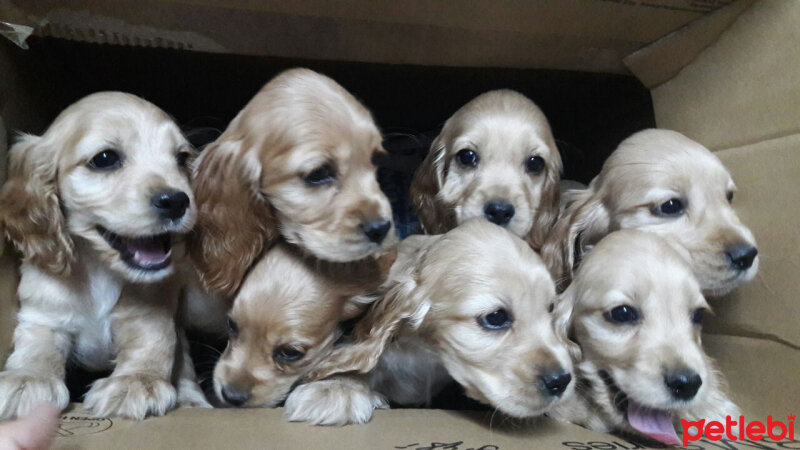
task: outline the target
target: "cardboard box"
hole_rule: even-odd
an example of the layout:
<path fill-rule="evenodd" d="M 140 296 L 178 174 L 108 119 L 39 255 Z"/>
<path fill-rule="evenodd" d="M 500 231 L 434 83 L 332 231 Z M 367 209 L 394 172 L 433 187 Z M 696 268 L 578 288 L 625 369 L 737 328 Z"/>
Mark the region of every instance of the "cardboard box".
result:
<path fill-rule="evenodd" d="M 704 343 L 729 380 L 731 395 L 751 421 L 800 413 L 800 303 L 796 294 L 800 264 L 800 213 L 800 2 L 789 0 L 595 0 L 451 2 L 445 0 L 392 2 L 315 0 L 302 2 L 231 0 L 85 2 L 76 0 L 0 1 L 0 21 L 31 27 L 35 37 L 23 41 L 25 29 L 0 25 L 0 32 L 31 46 L 24 51 L 8 41 L 0 42 L 0 114 L 8 130 L 42 131 L 62 107 L 96 89 L 122 89 L 143 95 L 184 120 L 210 113 L 226 121 L 280 68 L 303 64 L 332 75 L 369 105 L 384 130 L 396 124 L 428 132 L 473 95 L 496 86 L 516 88 L 531 96 L 550 117 L 562 149 L 578 148 L 572 158 L 566 157 L 567 177 L 588 181 L 621 138 L 652 124 L 677 130 L 713 149 L 730 169 L 739 189 L 734 207 L 757 238 L 762 263 L 757 278 L 725 298 L 712 300 L 716 315 L 707 321 Z M 66 412 L 55 448 L 369 448 L 381 449 L 642 448 L 627 437 L 605 435 L 545 419 L 522 423 L 500 418 L 490 412 L 402 409 L 377 412 L 369 425 L 325 428 L 283 422 L 280 410 L 179 410 L 140 422 L 89 417 L 78 412 Z M 0 258 L 0 338 L 3 360 L 10 349 L 17 278 L 15 256 L 7 247 Z M 714 442 L 704 438 L 693 448 L 800 448 L 800 441 Z M 5 139 L 0 139 L 0 182 L 5 168 Z"/>

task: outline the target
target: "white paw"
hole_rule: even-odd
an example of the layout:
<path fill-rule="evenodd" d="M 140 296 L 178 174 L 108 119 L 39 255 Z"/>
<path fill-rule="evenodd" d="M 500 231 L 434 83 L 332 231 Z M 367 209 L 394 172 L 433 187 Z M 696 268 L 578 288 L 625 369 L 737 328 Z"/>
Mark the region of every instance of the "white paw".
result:
<path fill-rule="evenodd" d="M 200 386 L 196 382 L 182 378 L 178 383 L 177 394 L 177 401 L 178 407 L 201 408 L 213 408 L 206 398 Z"/>
<path fill-rule="evenodd" d="M 6 420 L 26 415 L 35 405 L 45 402 L 54 404 L 62 410 L 69 404 L 69 392 L 63 380 L 57 377 L 49 376 L 41 376 L 34 373 L 17 370 L 0 372 L 0 420 Z"/>
<path fill-rule="evenodd" d="M 356 380 L 341 378 L 335 378 L 310 383 L 298 386 L 288 397 L 285 402 L 284 415 L 289 421 L 298 422 L 306 422 L 316 425 L 333 425 L 360 424 L 368 422 L 371 418 L 374 409 L 379 408 L 385 409 L 390 406 L 382 395 L 370 389 L 368 385 Z"/>
<path fill-rule="evenodd" d="M 104 417 L 119 416 L 140 420 L 149 415 L 162 415 L 175 406 L 177 394 L 176 389 L 169 382 L 163 379 L 148 375 L 139 374 L 135 375 L 127 375 L 113 376 L 96 381 L 85 397 L 84 408 L 96 415 Z"/>

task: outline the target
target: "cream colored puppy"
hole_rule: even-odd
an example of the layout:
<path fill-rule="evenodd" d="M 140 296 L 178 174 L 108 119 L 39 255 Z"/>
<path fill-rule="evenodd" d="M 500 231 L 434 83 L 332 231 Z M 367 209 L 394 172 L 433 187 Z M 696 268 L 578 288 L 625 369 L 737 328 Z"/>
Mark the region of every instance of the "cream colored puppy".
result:
<path fill-rule="evenodd" d="M 726 415 L 738 417 L 738 409 L 723 392 L 724 381 L 701 345 L 701 325 L 708 308 L 697 281 L 683 258 L 659 236 L 637 230 L 624 230 L 612 233 L 599 242 L 583 261 L 573 280 L 556 307 L 561 325 L 582 350 L 583 360 L 577 367 L 577 395 L 554 409 L 549 415 L 600 431 L 631 431 L 643 434 L 668 444 L 680 444 L 672 424 L 679 419 L 695 419 L 724 420 Z"/>
<path fill-rule="evenodd" d="M 331 352 L 334 342 L 341 336 L 340 323 L 361 313 L 366 305 L 357 296 L 375 291 L 385 277 L 390 261 L 383 266 L 371 260 L 347 264 L 325 262 L 303 255 L 300 249 L 280 242 L 264 255 L 252 268 L 235 299 L 229 315 L 229 344 L 214 369 L 214 390 L 219 399 L 227 405 L 241 407 L 276 407 L 286 396 L 298 380 Z M 394 258 L 391 252 L 386 258 Z"/>
<path fill-rule="evenodd" d="M 281 73 L 265 85 L 238 114 L 220 137 L 205 149 L 195 165 L 193 183 L 199 206 L 198 224 L 191 236 L 190 251 L 204 286 L 213 293 L 232 298 L 251 267 L 263 253 L 281 238 L 321 260 L 336 262 L 350 262 L 378 255 L 396 242 L 391 219 L 392 215 L 390 204 L 378 185 L 372 157 L 383 152 L 381 135 L 368 110 L 340 85 L 330 78 L 307 69 L 292 69 Z"/>
<path fill-rule="evenodd" d="M 427 234 L 443 233 L 472 218 L 481 217 L 506 228 L 517 236 L 525 238 L 536 248 L 540 248 L 556 219 L 559 211 L 559 182 L 562 162 L 546 117 L 534 103 L 520 93 L 509 90 L 497 90 L 482 94 L 459 109 L 446 123 L 432 145 L 429 153 L 416 173 L 411 188 L 411 200 Z"/>
<path fill-rule="evenodd" d="M 464 387 L 468 396 L 516 417 L 529 417 L 541 414 L 571 392 L 572 364 L 566 348 L 566 337 L 555 333 L 551 314 L 555 293 L 554 285 L 543 263 L 524 241 L 482 218 L 468 222 L 441 236 L 411 236 L 401 243 L 397 259 L 379 298 L 355 328 L 355 344 L 338 347 L 315 368 L 308 378 L 318 379 L 339 373 L 368 373 L 363 376 L 341 375 L 299 386 L 287 397 L 285 413 L 289 420 L 331 425 L 367 422 L 375 407 L 387 407 L 383 397 L 402 404 L 419 405 L 427 403 L 452 377 Z"/>
<path fill-rule="evenodd" d="M 581 259 L 601 238 L 615 230 L 635 228 L 659 234 L 675 247 L 688 261 L 704 292 L 710 295 L 720 295 L 753 278 L 758 270 L 758 253 L 752 232 L 741 223 L 732 205 L 736 187 L 730 175 L 717 157 L 703 146 L 674 131 L 651 129 L 639 132 L 624 140 L 606 161 L 600 173 L 585 190 L 568 191 L 564 203 L 566 207 L 542 251 L 543 258 L 561 287 L 566 287 Z"/>
<path fill-rule="evenodd" d="M 67 358 L 93 370 L 113 369 L 111 376 L 94 382 L 83 405 L 95 415 L 142 418 L 150 414 L 161 414 L 173 407 L 177 399 L 173 380 L 175 356 L 179 350 L 174 319 L 180 286 L 175 268 L 182 253 L 181 237 L 193 227 L 196 213 L 186 163 L 193 151 L 169 116 L 155 106 L 135 96 L 117 92 L 91 94 L 63 111 L 42 136 L 25 135 L 10 151 L 10 177 L 0 193 L 0 227 L 24 256 L 18 293 L 21 304 L 14 336 L 14 350 L 0 376 L 0 418 L 23 416 L 38 402 L 51 402 L 64 409 L 70 399 L 64 379 Z M 198 386 L 190 386 L 203 399 Z"/>

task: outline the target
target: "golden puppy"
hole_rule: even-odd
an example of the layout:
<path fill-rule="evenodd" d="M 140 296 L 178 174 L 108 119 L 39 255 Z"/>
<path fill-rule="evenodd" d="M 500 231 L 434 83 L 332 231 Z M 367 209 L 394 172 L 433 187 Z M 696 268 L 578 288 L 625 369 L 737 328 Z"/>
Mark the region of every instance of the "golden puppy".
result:
<path fill-rule="evenodd" d="M 229 315 L 230 341 L 214 370 L 214 390 L 221 401 L 228 405 L 250 407 L 275 407 L 284 399 L 299 378 L 305 374 L 314 364 L 329 353 L 340 334 L 340 323 L 359 314 L 363 308 L 359 295 L 375 292 L 388 270 L 373 260 L 348 264 L 323 262 L 301 254 L 296 247 L 280 243 L 266 253 L 254 266 L 242 284 Z"/>
<path fill-rule="evenodd" d="M 536 249 L 540 248 L 557 217 L 559 208 L 559 182 L 562 163 L 546 117 L 536 105 L 520 93 L 508 90 L 496 90 L 480 95 L 458 110 L 446 123 L 414 177 L 411 188 L 411 199 L 427 234 L 443 233 L 471 218 L 483 217 L 528 240 Z"/>
<path fill-rule="evenodd" d="M 574 269 L 588 250 L 608 233 L 619 229 L 636 228 L 656 233 L 664 237 L 688 260 L 704 291 L 711 295 L 722 295 L 755 276 L 758 266 L 757 250 L 753 234 L 740 221 L 731 205 L 736 188 L 729 174 L 718 158 L 706 148 L 676 132 L 666 130 L 650 129 L 635 134 L 623 141 L 607 160 L 600 173 L 586 190 L 568 191 L 565 209 L 542 251 L 543 257 L 561 288 L 567 285 Z"/>
<path fill-rule="evenodd" d="M 265 85 L 237 116 L 222 135 L 203 152 L 196 165 L 193 184 L 200 208 L 197 227 L 191 238 L 190 250 L 204 284 L 211 292 L 230 297 L 234 295 L 247 271 L 262 251 L 269 248 L 280 236 L 321 260 L 344 262 L 358 260 L 377 253 L 394 242 L 389 201 L 378 187 L 372 156 L 382 151 L 381 136 L 368 110 L 343 88 L 329 78 L 306 69 L 294 69 L 282 73 Z"/>
<path fill-rule="evenodd" d="M 561 327 L 569 329 L 569 335 L 580 347 L 584 359 L 577 367 L 577 395 L 554 409 L 549 415 L 600 431 L 622 430 L 641 433 L 668 444 L 679 444 L 672 422 L 682 418 L 695 419 L 724 420 L 726 415 L 738 417 L 738 409 L 726 396 L 722 388 L 724 381 L 701 346 L 701 324 L 708 307 L 698 284 L 685 260 L 658 235 L 637 230 L 623 230 L 609 235 L 599 242 L 577 270 L 575 278 L 556 306 Z"/>
<path fill-rule="evenodd" d="M 339 376 L 298 386 L 287 399 L 285 414 L 291 420 L 330 425 L 367 422 L 376 406 L 387 406 L 378 394 L 401 404 L 424 405 L 452 377 L 464 387 L 468 396 L 489 404 L 507 414 L 518 417 L 538 416 L 571 392 L 572 363 L 567 352 L 566 336 L 556 335 L 550 310 L 555 299 L 555 288 L 545 266 L 525 242 L 501 228 L 482 219 L 474 219 L 441 236 L 411 236 L 400 244 L 398 257 L 382 290 L 382 296 L 356 326 L 354 344 L 339 346 L 309 374 L 308 379 L 320 379 L 336 373 L 368 373 L 367 377 Z"/>
<path fill-rule="evenodd" d="M 125 416 L 140 419 L 149 414 L 162 414 L 175 405 L 176 391 L 171 382 L 177 346 L 174 316 L 178 305 L 179 285 L 174 258 L 182 254 L 181 238 L 195 223 L 196 210 L 186 165 L 193 151 L 169 116 L 155 106 L 135 96 L 117 92 L 91 94 L 63 111 L 42 136 L 25 135 L 10 151 L 10 177 L 0 194 L 0 227 L 24 256 L 18 293 L 21 304 L 14 336 L 14 350 L 0 376 L 0 418 L 25 415 L 36 402 L 51 402 L 62 408 L 70 401 L 64 378 L 67 358 L 93 370 L 114 369 L 110 377 L 96 381 L 86 396 L 84 406 L 95 414 L 105 416 Z"/>

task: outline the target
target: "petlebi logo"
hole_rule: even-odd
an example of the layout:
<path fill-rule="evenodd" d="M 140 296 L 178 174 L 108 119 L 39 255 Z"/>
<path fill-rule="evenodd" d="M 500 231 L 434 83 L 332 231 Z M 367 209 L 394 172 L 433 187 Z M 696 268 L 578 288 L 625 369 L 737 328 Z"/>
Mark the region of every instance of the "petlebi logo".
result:
<path fill-rule="evenodd" d="M 795 440 L 795 415 L 789 414 L 786 421 L 774 420 L 772 416 L 768 416 L 766 423 L 757 420 L 746 422 L 744 416 L 738 416 L 738 421 L 727 415 L 725 423 L 717 421 L 708 421 L 704 419 L 693 421 L 681 419 L 682 431 L 682 443 L 684 447 L 690 443 L 704 437 L 712 441 L 718 441 L 724 438 L 734 441 L 762 441 L 767 435 L 772 441 Z"/>

